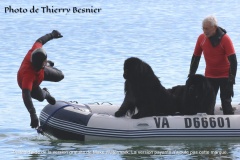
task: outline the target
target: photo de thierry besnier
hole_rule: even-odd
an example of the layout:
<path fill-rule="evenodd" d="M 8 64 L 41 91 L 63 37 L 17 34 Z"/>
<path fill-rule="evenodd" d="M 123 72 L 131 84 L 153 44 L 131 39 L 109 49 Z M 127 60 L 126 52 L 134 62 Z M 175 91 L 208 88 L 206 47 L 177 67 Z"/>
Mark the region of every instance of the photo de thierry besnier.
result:
<path fill-rule="evenodd" d="M 33 6 L 29 8 L 16 7 L 9 5 L 4 8 L 5 13 L 29 13 L 27 12 L 34 13 L 100 13 L 102 10 L 102 8 L 98 8 L 93 6 L 89 7 L 75 7 L 63 8 L 59 8 L 52 6 L 47 6 L 49 5 L 39 7 L 35 6 Z"/>

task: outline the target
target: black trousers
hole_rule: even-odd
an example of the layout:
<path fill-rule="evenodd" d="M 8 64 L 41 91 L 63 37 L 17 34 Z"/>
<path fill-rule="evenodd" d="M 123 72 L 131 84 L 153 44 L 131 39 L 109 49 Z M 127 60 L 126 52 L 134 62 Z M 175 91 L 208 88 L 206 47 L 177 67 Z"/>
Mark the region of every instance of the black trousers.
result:
<path fill-rule="evenodd" d="M 46 66 L 44 69 L 44 81 L 58 82 L 62 80 L 64 77 L 64 76 L 61 70 L 58 70 L 58 69 L 54 67 L 50 67 Z M 39 87 L 41 86 L 36 87 L 38 88 L 33 88 L 31 93 L 31 97 L 39 101 L 43 101 L 45 99 L 49 96 L 49 93 L 44 90 Z"/>
<path fill-rule="evenodd" d="M 228 78 L 207 78 L 213 87 L 215 91 L 216 97 L 218 93 L 219 88 L 220 90 L 220 95 L 221 103 L 223 111 L 223 114 L 226 115 L 234 114 L 234 112 L 231 104 L 233 95 L 234 95 L 233 90 L 233 84 L 228 82 Z"/>

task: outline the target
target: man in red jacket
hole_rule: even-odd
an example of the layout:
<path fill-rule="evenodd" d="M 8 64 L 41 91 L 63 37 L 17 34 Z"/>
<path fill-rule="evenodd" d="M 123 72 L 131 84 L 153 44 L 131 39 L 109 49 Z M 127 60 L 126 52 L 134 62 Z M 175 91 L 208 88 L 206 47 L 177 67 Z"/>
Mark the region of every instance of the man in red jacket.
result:
<path fill-rule="evenodd" d="M 49 91 L 45 88 L 41 89 L 39 85 L 40 85 L 43 80 L 56 82 L 61 81 L 64 77 L 63 72 L 54 67 L 53 68 L 54 64 L 52 61 L 47 61 L 47 55 L 45 51 L 42 47 L 44 44 L 50 40 L 62 37 L 61 33 L 55 30 L 52 31 L 52 32 L 41 37 L 34 43 L 32 47 L 28 52 L 23 60 L 18 72 L 17 77 L 18 84 L 19 86 L 22 90 L 22 95 L 23 101 L 27 109 L 30 114 L 31 121 L 30 126 L 33 128 L 37 128 L 39 124 L 39 121 L 34 107 L 32 102 L 32 98 L 33 98 L 39 101 L 43 101 L 45 98 L 50 104 L 54 105 L 56 102 L 55 98 L 50 95 Z"/>
<path fill-rule="evenodd" d="M 202 25 L 203 32 L 198 38 L 192 58 L 191 63 L 189 75 L 195 74 L 196 70 L 197 70 L 202 53 L 203 53 L 206 62 L 205 75 L 214 88 L 216 96 L 220 87 L 220 96 L 224 115 L 230 114 L 234 114 L 234 112 L 231 103 L 233 95 L 234 95 L 233 90 L 233 84 L 235 84 L 235 78 L 237 70 L 237 60 L 233 44 L 230 38 L 226 33 L 226 30 L 218 26 L 216 18 L 213 16 L 208 16 L 203 20 Z"/>

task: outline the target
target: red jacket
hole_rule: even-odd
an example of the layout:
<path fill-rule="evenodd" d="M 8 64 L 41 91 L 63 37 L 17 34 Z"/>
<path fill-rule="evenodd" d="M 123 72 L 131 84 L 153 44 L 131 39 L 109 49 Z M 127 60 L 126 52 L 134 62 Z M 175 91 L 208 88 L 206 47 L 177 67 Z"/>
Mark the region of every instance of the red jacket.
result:
<path fill-rule="evenodd" d="M 222 38 L 220 44 L 215 47 L 212 46 L 210 40 L 203 34 L 201 34 L 198 38 L 195 48 L 194 53 L 194 55 L 199 56 L 201 56 L 202 52 L 203 52 L 206 64 L 205 75 L 206 77 L 211 78 L 225 78 L 229 77 L 229 72 L 230 64 L 228 60 L 228 56 L 229 56 L 236 53 L 235 52 L 231 39 L 226 33 Z"/>
<path fill-rule="evenodd" d="M 31 57 L 32 53 L 35 49 L 43 47 L 41 46 L 43 45 L 39 42 L 35 42 L 32 47 L 28 52 L 23 60 L 18 72 L 17 78 L 18 84 L 21 89 L 27 89 L 31 91 L 32 91 L 32 88 L 35 88 L 39 86 L 43 80 L 44 78 L 44 69 L 42 69 L 39 71 L 38 72 L 34 70 L 33 66 L 31 62 Z"/>

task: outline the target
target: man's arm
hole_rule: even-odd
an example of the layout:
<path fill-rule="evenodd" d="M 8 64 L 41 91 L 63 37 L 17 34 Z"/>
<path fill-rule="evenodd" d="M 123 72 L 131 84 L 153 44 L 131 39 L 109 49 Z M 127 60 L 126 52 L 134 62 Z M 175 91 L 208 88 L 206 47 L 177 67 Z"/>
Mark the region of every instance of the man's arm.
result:
<path fill-rule="evenodd" d="M 237 71 L 237 61 L 236 54 L 231 54 L 233 55 L 228 56 L 228 59 L 230 63 L 229 78 L 229 82 L 233 83 L 234 85 L 235 83 L 235 79 Z"/>
<path fill-rule="evenodd" d="M 59 38 L 63 37 L 59 31 L 55 30 L 51 31 L 53 32 L 47 34 L 43 36 L 38 39 L 37 38 L 37 42 L 39 42 L 43 45 L 48 42 L 48 41 L 53 39 L 54 38 Z"/>
<path fill-rule="evenodd" d="M 36 111 L 33 105 L 30 91 L 31 90 L 25 89 L 22 90 L 22 95 L 24 103 L 27 109 L 30 114 L 31 122 L 30 126 L 33 128 L 39 127 L 38 126 L 39 123 L 38 118 L 36 114 Z"/>
<path fill-rule="evenodd" d="M 188 77 L 195 74 L 197 70 L 201 56 L 196 56 L 193 54 L 191 61 L 189 73 Z"/>

